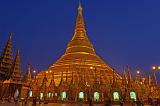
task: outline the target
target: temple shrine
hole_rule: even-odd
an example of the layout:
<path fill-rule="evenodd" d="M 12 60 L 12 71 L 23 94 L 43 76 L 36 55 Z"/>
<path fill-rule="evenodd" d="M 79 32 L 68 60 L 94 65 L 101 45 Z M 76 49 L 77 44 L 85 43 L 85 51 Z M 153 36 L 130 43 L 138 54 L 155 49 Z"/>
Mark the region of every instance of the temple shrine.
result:
<path fill-rule="evenodd" d="M 160 88 L 158 84 L 156 84 L 154 78 L 150 74 L 146 76 L 141 75 L 140 70 L 136 71 L 136 75 L 134 79 L 132 75 L 131 71 L 128 65 L 124 68 L 122 75 L 118 74 L 114 69 L 114 68 L 110 66 L 106 63 L 97 55 L 93 46 L 88 37 L 83 18 L 82 7 L 79 3 L 78 9 L 78 13 L 74 30 L 73 36 L 68 44 L 64 53 L 59 59 L 46 70 L 42 70 L 41 72 L 35 74 L 34 77 L 31 77 L 31 72 L 30 63 L 28 63 L 28 67 L 25 75 L 21 78 L 20 57 L 20 52 L 18 49 L 14 60 L 12 60 L 12 32 L 6 45 L 0 57 L 0 79 L 1 77 L 0 84 L 0 99 L 5 98 L 14 98 L 31 100 L 36 97 L 38 101 L 59 102 L 86 102 L 93 101 L 97 103 L 105 102 L 108 97 L 112 101 L 116 102 L 121 100 L 126 101 L 136 101 L 138 97 L 143 100 L 154 99 L 160 98 Z"/>

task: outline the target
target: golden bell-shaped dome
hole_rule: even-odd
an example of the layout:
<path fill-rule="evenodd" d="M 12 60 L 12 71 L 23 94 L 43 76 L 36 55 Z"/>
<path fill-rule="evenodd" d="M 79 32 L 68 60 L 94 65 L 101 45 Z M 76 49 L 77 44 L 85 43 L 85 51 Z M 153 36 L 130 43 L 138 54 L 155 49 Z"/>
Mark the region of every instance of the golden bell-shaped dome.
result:
<path fill-rule="evenodd" d="M 76 82 L 84 81 L 86 83 L 93 84 L 95 81 L 95 79 L 100 82 L 105 84 L 111 82 L 109 81 L 113 79 L 113 72 L 114 72 L 112 68 L 100 59 L 100 57 L 96 55 L 95 51 L 92 44 L 91 43 L 88 38 L 85 27 L 82 14 L 82 9 L 81 5 L 79 5 L 78 10 L 78 14 L 75 27 L 74 34 L 70 42 L 68 43 L 67 48 L 65 52 L 54 64 L 49 67 L 48 71 L 50 72 L 54 72 L 55 77 L 55 81 L 56 85 L 62 84 L 61 83 L 64 78 L 67 83 L 70 83 L 71 81 Z M 51 76 L 50 73 L 47 77 L 48 79 L 52 77 Z M 116 76 L 117 78 L 121 78 L 117 73 Z M 63 77 L 62 75 L 63 72 Z"/>

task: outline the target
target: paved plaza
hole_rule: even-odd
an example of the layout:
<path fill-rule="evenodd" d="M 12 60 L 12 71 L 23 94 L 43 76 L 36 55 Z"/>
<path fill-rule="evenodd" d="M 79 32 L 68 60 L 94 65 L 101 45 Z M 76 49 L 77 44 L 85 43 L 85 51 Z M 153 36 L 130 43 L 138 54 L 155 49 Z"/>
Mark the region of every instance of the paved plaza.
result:
<path fill-rule="evenodd" d="M 38 102 L 36 106 L 89 106 L 88 104 L 66 104 L 56 103 L 42 104 L 44 103 L 40 104 Z M 34 106 L 36 105 L 32 105 L 32 103 L 31 102 L 27 104 L 23 104 L 22 102 L 16 103 L 7 103 L 9 102 L 1 104 L 0 105 L 1 106 Z M 92 106 L 104 106 L 104 104 L 95 104 Z M 121 106 L 119 105 L 111 105 L 114 106 Z M 130 105 L 123 105 L 126 106 L 132 106 Z M 152 106 L 150 105 L 143 105 L 146 106 Z M 135 104 L 135 106 L 136 106 L 136 105 Z M 159 106 L 160 106 L 160 105 L 159 104 Z"/>
<path fill-rule="evenodd" d="M 88 104 L 64 104 L 58 103 L 54 103 L 42 104 L 44 103 L 41 104 L 37 103 L 36 106 L 84 106 L 88 106 Z M 17 103 L 3 103 L 5 104 L 0 104 L 0 106 L 34 106 L 36 105 L 32 105 L 32 103 L 27 104 Z M 100 105 L 93 105 L 96 106 L 105 106 L 101 104 L 102 105 L 98 104 Z M 118 106 L 118 105 L 117 104 L 117 106 Z"/>

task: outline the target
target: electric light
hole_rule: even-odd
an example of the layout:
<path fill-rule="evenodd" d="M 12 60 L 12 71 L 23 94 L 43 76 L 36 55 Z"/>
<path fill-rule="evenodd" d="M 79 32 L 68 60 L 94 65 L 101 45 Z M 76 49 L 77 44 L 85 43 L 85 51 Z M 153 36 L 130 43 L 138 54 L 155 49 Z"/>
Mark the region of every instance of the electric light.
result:
<path fill-rule="evenodd" d="M 36 70 L 33 70 L 33 73 L 36 73 Z"/>
<path fill-rule="evenodd" d="M 137 70 L 137 74 L 140 74 L 140 72 L 141 71 Z"/>
<path fill-rule="evenodd" d="M 48 71 L 45 72 L 48 73 Z"/>
<path fill-rule="evenodd" d="M 91 69 L 93 69 L 92 65 L 90 68 Z"/>
<path fill-rule="evenodd" d="M 50 70 L 49 72 L 51 73 L 53 71 Z"/>
<path fill-rule="evenodd" d="M 158 70 L 160 70 L 160 66 L 158 66 Z"/>
<path fill-rule="evenodd" d="M 155 70 L 156 70 L 156 66 L 152 66 L 152 69 Z"/>

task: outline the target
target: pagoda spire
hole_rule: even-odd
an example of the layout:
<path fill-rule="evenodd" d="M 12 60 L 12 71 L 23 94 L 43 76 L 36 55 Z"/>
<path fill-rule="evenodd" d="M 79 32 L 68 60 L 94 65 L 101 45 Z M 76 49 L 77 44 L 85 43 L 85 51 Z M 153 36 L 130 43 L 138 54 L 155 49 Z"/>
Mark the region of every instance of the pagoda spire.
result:
<path fill-rule="evenodd" d="M 141 74 L 139 69 L 136 69 L 136 80 L 135 78 L 136 82 L 138 82 L 142 80 L 141 78 Z"/>
<path fill-rule="evenodd" d="M 125 68 L 122 74 L 122 85 L 126 85 L 127 83 L 126 79 L 127 79 L 126 75 L 126 71 Z"/>
<path fill-rule="evenodd" d="M 63 71 L 61 75 L 61 80 L 59 85 L 60 87 L 63 83 Z"/>
<path fill-rule="evenodd" d="M 20 62 L 20 55 L 19 50 L 18 48 L 17 53 L 12 66 L 12 73 L 11 78 L 16 81 L 20 81 L 21 77 L 21 73 Z"/>
<path fill-rule="evenodd" d="M 78 14 L 76 22 L 75 31 L 76 32 L 81 32 L 85 33 L 86 32 L 83 18 L 82 11 L 83 10 L 81 4 L 82 3 L 79 3 L 78 10 Z"/>
<path fill-rule="evenodd" d="M 153 79 L 150 73 L 148 75 L 148 83 L 149 85 L 153 84 Z"/>
<path fill-rule="evenodd" d="M 54 71 L 52 74 L 52 79 L 54 82 Z"/>
<path fill-rule="evenodd" d="M 46 73 L 42 81 L 42 85 L 40 86 L 40 90 L 42 93 L 43 91 L 45 96 L 46 96 L 47 90 L 47 84 L 48 80 L 46 76 Z"/>
<path fill-rule="evenodd" d="M 74 82 L 73 77 L 73 70 L 72 73 L 71 84 L 75 83 Z"/>
<path fill-rule="evenodd" d="M 144 84 L 149 84 L 147 82 L 147 78 L 145 73 L 142 78 L 143 85 Z"/>
<path fill-rule="evenodd" d="M 5 79 L 6 78 L 10 78 L 11 73 L 12 59 L 12 34 L 10 31 L 9 38 L 5 47 L 2 52 L 0 59 L 0 78 Z"/>
<path fill-rule="evenodd" d="M 128 84 L 130 85 L 132 81 L 132 78 L 131 71 L 128 65 L 126 67 L 128 74 Z"/>
<path fill-rule="evenodd" d="M 52 78 L 50 84 L 51 85 L 55 85 L 54 76 L 54 71 L 52 74 Z"/>
<path fill-rule="evenodd" d="M 76 21 L 75 29 L 74 30 L 74 34 L 70 42 L 68 43 L 66 51 L 66 54 L 73 53 L 83 53 L 81 52 L 86 53 L 95 54 L 95 52 L 93 46 L 89 40 L 87 35 L 86 32 L 85 25 L 84 23 L 82 9 L 83 11 L 82 6 L 80 2 L 78 8 L 78 13 Z"/>
<path fill-rule="evenodd" d="M 115 75 L 116 74 L 114 70 L 113 73 L 112 78 L 113 76 L 112 82 L 112 86 L 113 88 L 117 88 L 118 86 L 117 87 L 118 83 L 117 85 L 117 79 Z"/>
<path fill-rule="evenodd" d="M 25 75 L 23 81 L 26 82 L 30 82 L 31 80 L 31 76 L 30 69 L 31 71 L 30 67 L 30 63 L 28 63 L 28 67 Z"/>

